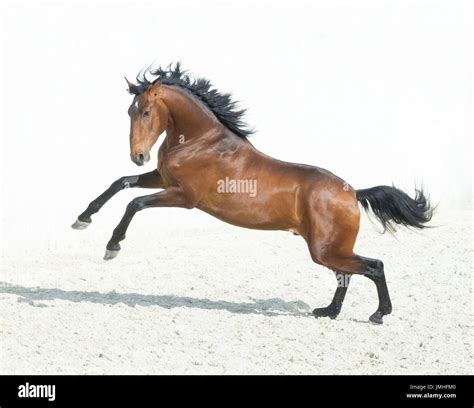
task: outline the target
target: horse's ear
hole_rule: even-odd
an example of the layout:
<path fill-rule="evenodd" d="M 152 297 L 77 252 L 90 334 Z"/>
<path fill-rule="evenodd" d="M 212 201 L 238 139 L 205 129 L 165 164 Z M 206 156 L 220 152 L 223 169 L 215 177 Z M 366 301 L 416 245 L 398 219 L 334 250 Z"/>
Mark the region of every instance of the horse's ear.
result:
<path fill-rule="evenodd" d="M 124 77 L 127 83 L 128 87 L 128 92 L 131 94 L 136 94 L 137 89 L 137 85 L 136 85 L 132 83 L 125 77 Z"/>

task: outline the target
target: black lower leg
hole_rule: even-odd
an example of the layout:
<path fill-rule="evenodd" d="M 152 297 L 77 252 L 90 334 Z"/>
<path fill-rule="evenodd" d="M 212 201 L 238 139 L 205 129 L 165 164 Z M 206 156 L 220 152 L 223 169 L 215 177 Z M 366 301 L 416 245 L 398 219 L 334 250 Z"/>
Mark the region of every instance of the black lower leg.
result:
<path fill-rule="evenodd" d="M 110 251 L 120 251 L 120 246 L 119 242 L 125 239 L 127 230 L 130 223 L 137 211 L 142 209 L 140 204 L 138 200 L 134 199 L 129 203 L 123 216 L 121 220 L 117 226 L 114 230 L 112 236 L 107 245 L 106 249 Z"/>
<path fill-rule="evenodd" d="M 389 294 L 384 271 L 384 266 L 382 261 L 365 258 L 363 259 L 367 261 L 368 269 L 364 273 L 364 275 L 374 282 L 376 286 L 379 302 L 378 308 L 375 313 L 370 316 L 369 320 L 374 323 L 380 324 L 383 323 L 383 316 L 392 313 L 392 306 Z"/>
<path fill-rule="evenodd" d="M 321 308 L 314 309 L 312 313 L 316 317 L 329 317 L 333 319 L 337 317 L 340 312 L 342 305 L 344 299 L 350 282 L 350 274 L 344 273 L 336 273 L 336 276 L 338 283 L 333 299 L 329 306 Z"/>

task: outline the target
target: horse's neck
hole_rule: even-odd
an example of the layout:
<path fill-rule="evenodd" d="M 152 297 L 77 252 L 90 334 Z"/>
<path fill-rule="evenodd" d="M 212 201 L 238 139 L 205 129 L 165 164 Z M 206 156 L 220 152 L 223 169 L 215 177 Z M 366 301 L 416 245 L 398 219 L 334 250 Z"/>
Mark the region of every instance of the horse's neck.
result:
<path fill-rule="evenodd" d="M 236 151 L 242 149 L 257 151 L 248 141 L 243 140 L 221 124 L 212 111 L 194 96 L 179 88 L 171 86 L 162 85 L 163 90 L 162 99 L 169 111 L 168 127 L 166 131 L 166 137 L 163 143 L 163 154 L 166 154 L 169 149 L 179 145 L 183 145 L 189 142 L 196 142 L 205 144 L 214 151 Z"/>
<path fill-rule="evenodd" d="M 167 138 L 177 139 L 175 143 L 182 143 L 206 134 L 220 126 L 220 123 L 211 111 L 201 102 L 184 90 L 174 86 L 162 85 L 161 94 L 163 100 L 169 111 L 167 134 Z"/>

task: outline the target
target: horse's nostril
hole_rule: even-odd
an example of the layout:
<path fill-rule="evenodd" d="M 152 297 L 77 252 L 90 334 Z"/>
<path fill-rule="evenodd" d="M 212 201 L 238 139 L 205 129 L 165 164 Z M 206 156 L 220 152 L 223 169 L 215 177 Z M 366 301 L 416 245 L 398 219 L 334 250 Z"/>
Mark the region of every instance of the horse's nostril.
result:
<path fill-rule="evenodd" d="M 139 153 L 132 157 L 133 162 L 139 166 L 141 166 L 145 164 L 145 163 L 149 158 L 149 156 L 142 153 Z"/>

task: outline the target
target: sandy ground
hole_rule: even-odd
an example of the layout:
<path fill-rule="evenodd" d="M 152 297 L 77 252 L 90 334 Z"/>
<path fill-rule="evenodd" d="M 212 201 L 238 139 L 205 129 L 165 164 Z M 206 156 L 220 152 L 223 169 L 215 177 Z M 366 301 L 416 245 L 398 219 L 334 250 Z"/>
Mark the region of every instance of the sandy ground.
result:
<path fill-rule="evenodd" d="M 472 243 L 471 212 L 456 212 L 437 220 L 441 227 L 421 232 L 399 231 L 395 237 L 379 234 L 365 217 L 357 246 L 359 254 L 380 258 L 385 264 L 394 310 L 381 327 L 368 323 L 368 317 L 377 307 L 376 287 L 364 277 L 354 278 L 338 320 L 314 319 L 309 313 L 314 307 L 325 306 L 331 300 L 336 282 L 331 272 L 312 263 L 303 240 L 289 233 L 250 231 L 223 224 L 212 228 L 166 228 L 156 213 L 157 224 L 131 228 L 119 257 L 107 263 L 101 259 L 110 230 L 102 230 L 93 224 L 87 231 L 69 231 L 62 243 L 45 248 L 11 251 L 3 255 L 0 288 L 1 326 L 1 350 L 0 373 L 5 374 L 153 374 L 165 373 L 262 374 L 473 374 L 472 333 Z"/>

